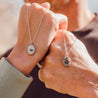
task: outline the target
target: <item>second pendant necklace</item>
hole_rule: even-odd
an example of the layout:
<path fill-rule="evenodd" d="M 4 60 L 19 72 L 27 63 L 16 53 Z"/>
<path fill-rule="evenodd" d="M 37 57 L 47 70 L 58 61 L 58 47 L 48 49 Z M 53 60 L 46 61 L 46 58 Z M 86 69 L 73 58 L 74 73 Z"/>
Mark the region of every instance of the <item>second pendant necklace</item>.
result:
<path fill-rule="evenodd" d="M 74 45 L 77 39 L 74 40 L 71 47 L 68 49 L 67 46 L 68 48 L 67 43 L 67 42 L 65 38 L 64 31 L 63 33 L 64 44 L 65 52 L 65 57 L 63 58 L 63 62 L 64 66 L 68 67 L 71 63 L 71 58 L 69 56 L 70 53 L 72 48 Z M 67 31 L 66 30 L 66 32 L 67 32 Z"/>

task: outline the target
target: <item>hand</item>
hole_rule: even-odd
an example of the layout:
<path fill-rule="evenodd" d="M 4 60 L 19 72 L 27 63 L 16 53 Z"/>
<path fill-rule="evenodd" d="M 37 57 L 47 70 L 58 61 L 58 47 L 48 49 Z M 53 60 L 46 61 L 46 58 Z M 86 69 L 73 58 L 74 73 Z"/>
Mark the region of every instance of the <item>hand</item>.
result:
<path fill-rule="evenodd" d="M 19 19 L 18 30 L 18 37 L 17 42 L 15 46 L 15 47 L 11 53 L 7 58 L 8 61 L 13 65 L 20 71 L 26 75 L 28 75 L 39 61 L 44 57 L 47 52 L 48 49 L 50 44 L 54 38 L 58 29 L 66 29 L 66 23 L 67 19 L 66 16 L 61 15 L 59 14 L 55 14 L 49 10 L 49 4 L 45 3 L 40 6 L 40 5 L 36 3 L 30 4 L 27 3 L 26 5 L 25 3 L 21 10 Z M 28 55 L 27 50 L 27 49 L 30 44 L 30 40 L 28 31 L 27 18 L 27 9 L 29 6 L 29 14 L 30 28 L 31 34 L 33 39 L 34 34 L 43 15 L 44 15 L 44 19 L 43 20 L 40 28 L 34 43 L 35 48 L 36 46 L 36 51 L 34 55 L 32 56 Z M 64 28 L 62 25 L 64 25 L 65 24 Z"/>
<path fill-rule="evenodd" d="M 74 35 L 69 32 L 65 31 L 62 31 L 58 32 L 54 40 L 50 46 L 49 53 L 41 64 L 42 64 L 42 68 L 39 71 L 39 79 L 43 82 L 44 82 L 46 87 L 52 89 L 53 89 L 59 92 L 64 94 L 68 94 L 79 97 L 80 98 L 98 98 L 98 87 L 96 90 L 96 84 L 98 84 L 98 67 L 91 58 L 88 53 L 83 43 L 77 39 L 77 40 L 73 46 L 72 45 L 74 41 L 77 38 Z M 64 35 L 66 36 L 64 36 L 68 44 L 68 48 L 72 46 L 72 48 L 70 52 L 69 56 L 71 59 L 71 63 L 69 67 L 66 67 L 64 66 L 62 61 L 65 55 L 64 54 L 65 51 L 64 50 L 65 48 L 64 47 L 63 32 L 65 32 Z"/>

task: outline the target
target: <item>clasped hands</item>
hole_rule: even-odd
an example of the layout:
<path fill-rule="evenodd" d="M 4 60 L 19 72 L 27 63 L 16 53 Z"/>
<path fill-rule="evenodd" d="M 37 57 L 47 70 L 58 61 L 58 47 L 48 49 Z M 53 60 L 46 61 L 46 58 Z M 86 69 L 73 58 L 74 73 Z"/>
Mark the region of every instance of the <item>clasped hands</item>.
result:
<path fill-rule="evenodd" d="M 42 62 L 41 64 L 43 65 L 38 74 L 39 74 L 39 79 L 43 82 L 44 82 L 46 87 L 52 89 L 53 89 L 61 93 L 68 94 L 79 97 L 85 98 L 93 91 L 93 87 L 92 84 L 97 84 L 98 82 L 98 68 L 97 66 L 89 55 L 84 44 L 79 40 L 77 38 L 77 40 L 70 53 L 71 61 L 71 65 L 67 68 L 63 65 L 62 60 L 63 59 L 65 55 L 64 47 L 63 32 L 65 38 L 68 43 L 68 47 L 72 47 L 71 46 L 73 42 L 76 37 L 71 33 L 67 31 L 67 21 L 68 21 L 66 16 L 60 14 L 56 14 L 49 10 L 50 6 L 48 3 L 44 3 L 40 5 L 36 3 L 30 4 L 26 3 L 21 9 L 20 14 L 18 28 L 18 35 L 17 42 L 14 48 L 10 54 L 7 58 L 8 61 L 17 69 L 25 75 L 29 75 L 29 74 L 37 64 L 40 60 L 41 61 L 46 54 L 48 50 L 50 50 L 48 54 Z M 27 54 L 27 48 L 30 43 L 27 22 L 27 7 L 29 7 L 29 15 L 30 27 L 32 38 L 33 40 L 34 33 L 36 29 L 43 14 L 45 15 L 42 23 L 35 41 L 34 44 L 36 48 L 35 54 L 31 56 Z M 92 98 L 94 95 L 96 98 L 96 93 L 92 92 L 94 93 L 88 98 Z"/>

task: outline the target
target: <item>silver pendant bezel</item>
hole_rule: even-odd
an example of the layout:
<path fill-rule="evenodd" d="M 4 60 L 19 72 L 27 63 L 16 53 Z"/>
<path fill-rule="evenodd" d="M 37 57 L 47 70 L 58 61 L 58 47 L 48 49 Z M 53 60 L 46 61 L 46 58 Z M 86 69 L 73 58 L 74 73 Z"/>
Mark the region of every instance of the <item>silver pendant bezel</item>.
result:
<path fill-rule="evenodd" d="M 63 65 L 67 67 L 71 64 L 71 59 L 67 56 L 63 58 Z"/>
<path fill-rule="evenodd" d="M 33 55 L 35 52 L 35 46 L 32 44 L 30 44 L 27 49 L 27 51 L 29 55 Z M 34 51 L 29 50 L 32 49 Z"/>

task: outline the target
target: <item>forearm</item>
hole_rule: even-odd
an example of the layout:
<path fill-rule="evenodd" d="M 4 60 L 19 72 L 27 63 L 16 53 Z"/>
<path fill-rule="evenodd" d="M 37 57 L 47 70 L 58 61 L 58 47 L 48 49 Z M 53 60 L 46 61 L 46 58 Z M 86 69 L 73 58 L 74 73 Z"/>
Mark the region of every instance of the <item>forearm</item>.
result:
<path fill-rule="evenodd" d="M 32 77 L 27 77 L 25 76 L 11 65 L 5 58 L 2 58 L 0 61 L 0 97 L 5 98 L 21 98 L 24 93 L 32 81 Z"/>
<path fill-rule="evenodd" d="M 25 52 L 22 52 L 20 48 L 21 47 L 16 46 L 12 51 L 7 58 L 7 59 L 14 67 L 25 75 L 26 75 L 26 76 L 30 74 L 30 73 L 36 65 L 38 62 L 38 58 L 40 57 L 38 57 L 36 52 L 33 56 L 28 55 L 25 48 L 24 47 Z"/>

